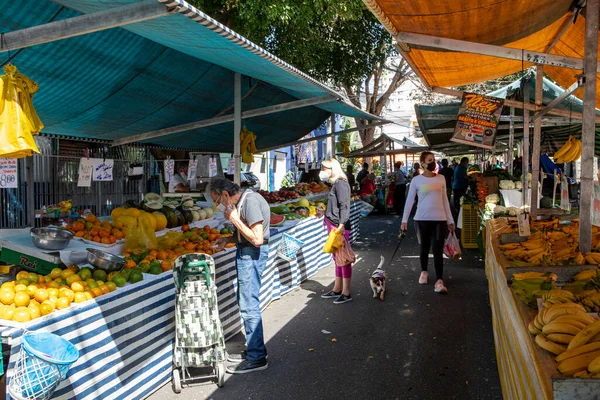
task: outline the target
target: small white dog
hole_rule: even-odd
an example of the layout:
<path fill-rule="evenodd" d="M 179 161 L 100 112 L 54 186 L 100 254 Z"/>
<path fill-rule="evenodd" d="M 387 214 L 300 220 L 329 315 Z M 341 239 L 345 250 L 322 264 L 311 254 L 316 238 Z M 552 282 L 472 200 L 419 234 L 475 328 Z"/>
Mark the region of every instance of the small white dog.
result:
<path fill-rule="evenodd" d="M 381 260 L 375 271 L 373 273 L 370 280 L 370 285 L 373 292 L 373 298 L 378 298 L 383 301 L 385 295 L 386 277 L 386 272 L 382 268 L 385 259 L 381 255 Z"/>

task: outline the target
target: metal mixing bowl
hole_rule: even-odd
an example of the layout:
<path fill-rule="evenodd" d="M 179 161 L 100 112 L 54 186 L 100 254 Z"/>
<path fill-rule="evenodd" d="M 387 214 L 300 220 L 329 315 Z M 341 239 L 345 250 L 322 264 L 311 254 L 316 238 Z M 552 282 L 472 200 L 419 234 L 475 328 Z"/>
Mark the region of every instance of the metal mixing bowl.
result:
<path fill-rule="evenodd" d="M 88 251 L 87 261 L 96 268 L 101 269 L 107 272 L 120 271 L 123 267 L 125 263 L 124 259 L 120 257 L 107 252 L 96 249 L 90 248 L 85 249 Z"/>
<path fill-rule="evenodd" d="M 56 228 L 32 228 L 30 233 L 33 243 L 36 247 L 47 250 L 61 250 L 67 247 L 74 236 L 70 231 Z"/>

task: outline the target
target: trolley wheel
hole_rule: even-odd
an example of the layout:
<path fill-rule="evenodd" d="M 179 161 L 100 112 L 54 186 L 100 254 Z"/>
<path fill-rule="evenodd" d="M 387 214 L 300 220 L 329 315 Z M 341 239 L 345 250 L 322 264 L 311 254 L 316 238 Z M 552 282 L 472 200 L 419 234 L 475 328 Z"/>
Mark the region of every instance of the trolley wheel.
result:
<path fill-rule="evenodd" d="M 178 394 L 182 392 L 181 375 L 180 370 L 176 368 L 173 368 L 172 373 L 172 377 L 173 391 Z"/>
<path fill-rule="evenodd" d="M 217 382 L 217 386 L 219 387 L 223 387 L 225 382 L 224 383 L 225 377 L 225 367 L 224 363 L 217 363 L 215 367 L 216 376 Z"/>

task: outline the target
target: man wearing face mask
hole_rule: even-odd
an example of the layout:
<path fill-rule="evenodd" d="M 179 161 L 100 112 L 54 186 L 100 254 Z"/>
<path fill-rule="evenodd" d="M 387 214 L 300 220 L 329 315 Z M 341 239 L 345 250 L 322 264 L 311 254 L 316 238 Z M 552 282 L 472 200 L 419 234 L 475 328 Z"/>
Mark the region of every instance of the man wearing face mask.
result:
<path fill-rule="evenodd" d="M 238 185 L 222 177 L 215 177 L 210 181 L 209 192 L 212 199 L 228 220 L 233 223 L 237 231 L 237 237 L 216 240 L 214 247 L 218 250 L 223 249 L 227 242 L 237 242 L 236 265 L 237 269 L 238 289 L 237 294 L 240 313 L 244 323 L 246 338 L 246 350 L 240 354 L 228 354 L 228 361 L 236 364 L 227 368 L 227 372 L 234 374 L 243 374 L 263 370 L 268 367 L 267 356 L 264 339 L 259 297 L 261 285 L 261 277 L 266 268 L 268 258 L 270 223 L 270 209 L 268 203 L 261 195 L 250 190 L 242 192 Z"/>
<path fill-rule="evenodd" d="M 188 177 L 188 162 L 178 162 L 175 167 L 176 175 L 172 176 L 169 184 L 168 193 L 174 193 L 189 192 L 190 190 L 187 177 Z"/>

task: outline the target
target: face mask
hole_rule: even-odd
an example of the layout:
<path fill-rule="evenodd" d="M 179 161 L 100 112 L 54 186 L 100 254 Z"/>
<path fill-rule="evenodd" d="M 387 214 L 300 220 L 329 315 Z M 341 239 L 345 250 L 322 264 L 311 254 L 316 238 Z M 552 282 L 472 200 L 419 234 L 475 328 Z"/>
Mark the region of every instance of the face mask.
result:
<path fill-rule="evenodd" d="M 319 174 L 319 176 L 320 180 L 324 182 L 328 182 L 329 180 L 329 176 L 326 171 L 321 171 Z"/>
<path fill-rule="evenodd" d="M 226 209 L 226 208 L 227 207 L 222 204 L 218 204 L 217 208 L 219 212 L 223 212 L 224 213 Z"/>
<path fill-rule="evenodd" d="M 433 163 L 427 164 L 427 169 L 432 172 L 435 171 L 436 167 L 436 163 L 435 162 L 431 162 Z"/>

